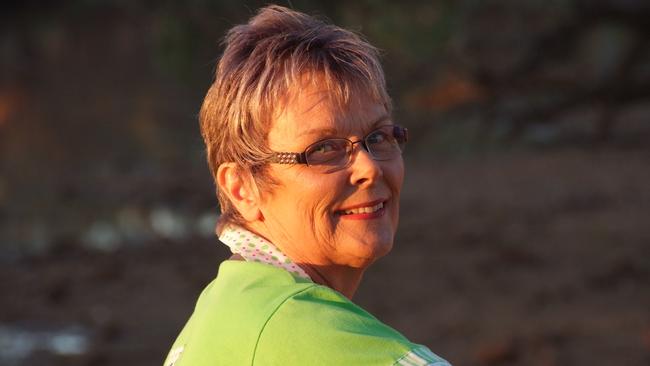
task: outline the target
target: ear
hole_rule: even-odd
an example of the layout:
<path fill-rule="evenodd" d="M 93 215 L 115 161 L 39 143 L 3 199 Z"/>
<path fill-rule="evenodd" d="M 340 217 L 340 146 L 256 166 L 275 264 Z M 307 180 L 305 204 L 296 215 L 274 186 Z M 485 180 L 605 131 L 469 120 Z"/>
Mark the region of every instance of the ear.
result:
<path fill-rule="evenodd" d="M 220 165 L 217 171 L 217 180 L 218 188 L 227 195 L 229 199 L 246 221 L 251 222 L 264 219 L 260 209 L 260 195 L 252 176 L 244 171 L 234 163 L 228 162 Z"/>

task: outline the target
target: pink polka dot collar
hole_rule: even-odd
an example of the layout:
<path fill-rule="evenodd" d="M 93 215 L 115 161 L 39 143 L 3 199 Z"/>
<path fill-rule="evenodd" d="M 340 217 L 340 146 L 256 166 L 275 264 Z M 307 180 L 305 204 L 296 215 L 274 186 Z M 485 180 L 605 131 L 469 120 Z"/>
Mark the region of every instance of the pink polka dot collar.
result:
<path fill-rule="evenodd" d="M 231 225 L 223 229 L 218 239 L 230 248 L 232 253 L 241 255 L 247 261 L 265 263 L 281 268 L 297 276 L 310 280 L 311 279 L 304 270 L 297 265 L 270 242 L 258 235 L 238 226 Z"/>

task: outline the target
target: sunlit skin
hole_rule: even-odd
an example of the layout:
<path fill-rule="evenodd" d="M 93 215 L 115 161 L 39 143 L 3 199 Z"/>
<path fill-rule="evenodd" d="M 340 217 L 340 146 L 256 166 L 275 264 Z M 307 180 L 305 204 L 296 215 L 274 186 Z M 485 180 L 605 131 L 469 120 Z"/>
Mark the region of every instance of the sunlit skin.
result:
<path fill-rule="evenodd" d="M 356 290 L 366 268 L 391 250 L 398 223 L 399 199 L 404 173 L 403 159 L 399 157 L 386 161 L 375 161 L 360 145 L 356 143 L 350 166 L 325 174 L 307 165 L 292 165 L 270 164 L 270 175 L 280 184 L 270 192 L 258 193 L 255 215 L 248 213 L 250 229 L 265 237 L 305 270 L 316 282 L 333 288 L 351 298 Z M 308 86 L 292 98 L 282 113 L 274 122 L 268 136 L 269 147 L 275 151 L 301 152 L 309 145 L 324 138 L 342 137 L 357 141 L 376 128 L 393 123 L 383 104 L 365 96 L 355 97 L 343 111 L 330 103 L 327 91 Z M 341 210 L 362 206 L 372 206 L 381 202 L 385 205 L 379 212 L 343 215 Z"/>

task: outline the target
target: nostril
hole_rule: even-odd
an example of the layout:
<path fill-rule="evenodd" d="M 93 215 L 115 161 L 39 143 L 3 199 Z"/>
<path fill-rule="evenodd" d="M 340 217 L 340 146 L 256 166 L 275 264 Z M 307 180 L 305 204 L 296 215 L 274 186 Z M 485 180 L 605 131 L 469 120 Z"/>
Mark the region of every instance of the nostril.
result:
<path fill-rule="evenodd" d="M 361 178 L 357 180 L 356 183 L 357 184 L 362 184 L 370 180 L 367 178 Z"/>

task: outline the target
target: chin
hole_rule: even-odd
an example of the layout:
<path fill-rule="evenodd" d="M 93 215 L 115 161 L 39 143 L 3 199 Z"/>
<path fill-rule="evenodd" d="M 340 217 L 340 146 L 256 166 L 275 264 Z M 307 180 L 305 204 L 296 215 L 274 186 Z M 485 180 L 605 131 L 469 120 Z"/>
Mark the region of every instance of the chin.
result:
<path fill-rule="evenodd" d="M 353 255 L 353 262 L 349 265 L 356 268 L 366 268 L 380 258 L 388 254 L 392 250 L 393 244 L 393 240 L 388 241 L 364 242 L 358 244 L 354 251 L 356 255 Z"/>
<path fill-rule="evenodd" d="M 389 242 L 381 244 L 376 247 L 375 260 L 380 258 L 388 254 L 392 250 L 393 246 L 393 240 L 390 240 Z"/>

